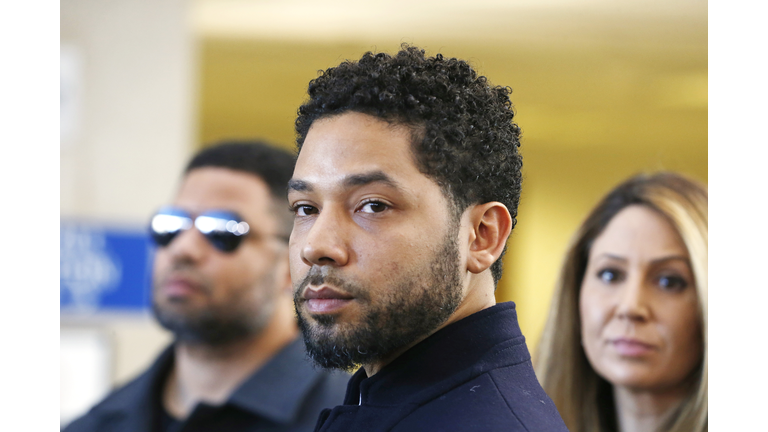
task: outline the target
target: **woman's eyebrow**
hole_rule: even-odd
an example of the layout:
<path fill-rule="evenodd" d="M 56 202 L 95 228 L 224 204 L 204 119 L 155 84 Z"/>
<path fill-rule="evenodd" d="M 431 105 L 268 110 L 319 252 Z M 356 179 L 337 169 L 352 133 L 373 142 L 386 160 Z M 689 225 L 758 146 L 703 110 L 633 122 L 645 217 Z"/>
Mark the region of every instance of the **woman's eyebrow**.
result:
<path fill-rule="evenodd" d="M 657 264 L 670 261 L 683 261 L 687 263 L 689 262 L 689 258 L 685 256 L 679 255 L 671 255 L 653 259 L 649 262 L 652 264 Z M 617 255 L 609 253 L 602 253 L 594 258 L 599 258 L 603 259 L 605 258 L 618 261 L 627 262 L 628 258 Z"/>
<path fill-rule="evenodd" d="M 650 262 L 653 264 L 657 264 L 666 262 L 671 261 L 682 261 L 686 263 L 689 263 L 689 258 L 685 256 L 679 255 L 672 255 L 670 256 L 662 257 L 655 259 Z"/>
<path fill-rule="evenodd" d="M 618 255 L 607 253 L 603 253 L 599 255 L 594 258 L 606 258 L 619 261 L 623 261 L 625 262 L 629 260 L 625 257 L 623 257 Z"/>

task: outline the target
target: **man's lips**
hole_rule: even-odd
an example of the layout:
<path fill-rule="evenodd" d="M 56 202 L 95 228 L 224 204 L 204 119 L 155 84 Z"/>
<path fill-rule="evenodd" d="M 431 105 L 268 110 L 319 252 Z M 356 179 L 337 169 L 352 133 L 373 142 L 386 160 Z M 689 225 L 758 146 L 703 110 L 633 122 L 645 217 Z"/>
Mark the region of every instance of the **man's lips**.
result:
<path fill-rule="evenodd" d="M 336 312 L 353 301 L 355 299 L 352 295 L 338 291 L 326 286 L 319 289 L 307 288 L 304 292 L 302 297 L 305 301 L 306 306 L 309 312 L 315 314 L 327 314 Z"/>
<path fill-rule="evenodd" d="M 163 293 L 170 297 L 184 297 L 201 291 L 200 285 L 191 279 L 182 277 L 173 277 L 166 280 L 162 285 L 162 289 Z"/>
<path fill-rule="evenodd" d="M 640 357 L 649 354 L 658 348 L 654 345 L 631 338 L 622 337 L 620 338 L 611 339 L 609 342 L 620 355 L 628 357 Z"/>

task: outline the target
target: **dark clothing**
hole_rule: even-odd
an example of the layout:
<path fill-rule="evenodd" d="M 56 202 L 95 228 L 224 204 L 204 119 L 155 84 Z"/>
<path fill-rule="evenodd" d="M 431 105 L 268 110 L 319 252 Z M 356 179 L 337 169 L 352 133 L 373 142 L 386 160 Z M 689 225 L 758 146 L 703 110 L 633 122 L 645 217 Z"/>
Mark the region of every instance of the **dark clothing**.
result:
<path fill-rule="evenodd" d="M 369 378 L 362 368 L 355 373 L 348 384 L 344 405 L 324 410 L 318 420 L 316 431 L 328 432 L 335 431 L 357 432 L 394 431 L 567 431 L 559 413 L 536 379 L 525 342 L 518 325 L 514 303 L 508 302 L 491 307 L 445 327 L 410 349 Z"/>
<path fill-rule="evenodd" d="M 183 421 L 175 418 L 170 415 L 165 408 L 161 406 L 160 408 L 160 416 L 157 425 L 156 432 L 175 432 L 182 427 Z"/>
<path fill-rule="evenodd" d="M 217 432 L 276 431 L 311 431 L 322 408 L 331 407 L 341 402 L 349 375 L 342 373 L 331 373 L 316 369 L 306 357 L 302 341 L 298 338 L 278 353 L 250 377 L 233 393 L 225 404 L 217 406 L 202 403 L 198 404 L 188 418 L 177 424 L 162 409 L 161 400 L 162 388 L 174 361 L 172 346 L 165 350 L 147 372 L 111 394 L 88 413 L 65 428 L 65 432 L 174 432 L 213 431 Z"/>

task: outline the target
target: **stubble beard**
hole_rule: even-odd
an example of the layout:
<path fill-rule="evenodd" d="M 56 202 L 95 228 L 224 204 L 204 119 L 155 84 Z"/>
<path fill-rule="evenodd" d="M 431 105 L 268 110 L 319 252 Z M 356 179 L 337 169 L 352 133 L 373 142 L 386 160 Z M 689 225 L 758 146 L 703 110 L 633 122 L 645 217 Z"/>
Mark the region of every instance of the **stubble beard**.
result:
<path fill-rule="evenodd" d="M 400 282 L 391 282 L 398 287 L 390 290 L 389 296 L 378 299 L 376 304 L 371 303 L 368 293 L 377 291 L 375 287 L 365 287 L 345 281 L 331 271 L 322 272 L 314 266 L 294 290 L 294 303 L 299 326 L 302 333 L 308 355 L 321 367 L 331 369 L 351 370 L 358 365 L 367 364 L 387 358 L 393 353 L 430 334 L 442 324 L 455 312 L 462 300 L 462 281 L 459 269 L 459 257 L 457 241 L 457 227 L 452 227 L 446 236 L 440 249 L 429 263 L 400 276 Z M 365 306 L 363 318 L 357 323 L 337 323 L 334 315 L 318 315 L 308 318 L 303 315 L 299 306 L 304 301 L 300 296 L 308 284 L 319 285 L 325 283 L 337 287 L 352 295 Z"/>
<path fill-rule="evenodd" d="M 204 307 L 194 308 L 185 305 L 183 300 L 177 300 L 168 305 L 161 304 L 153 294 L 152 299 L 152 313 L 162 327 L 172 332 L 176 343 L 217 347 L 222 347 L 252 338 L 261 333 L 268 323 L 275 308 L 275 299 L 268 296 L 262 296 L 257 307 L 253 307 L 254 302 L 246 297 L 255 289 L 267 290 L 274 281 L 271 274 L 267 274 L 260 280 L 256 282 L 257 287 L 243 287 L 236 291 L 242 295 L 234 295 L 221 304 L 209 304 Z M 210 295 L 216 289 L 212 283 L 197 276 L 193 267 L 182 263 L 174 266 L 173 270 L 185 272 L 200 282 L 201 290 Z M 153 289 L 155 293 L 157 289 L 157 280 Z"/>

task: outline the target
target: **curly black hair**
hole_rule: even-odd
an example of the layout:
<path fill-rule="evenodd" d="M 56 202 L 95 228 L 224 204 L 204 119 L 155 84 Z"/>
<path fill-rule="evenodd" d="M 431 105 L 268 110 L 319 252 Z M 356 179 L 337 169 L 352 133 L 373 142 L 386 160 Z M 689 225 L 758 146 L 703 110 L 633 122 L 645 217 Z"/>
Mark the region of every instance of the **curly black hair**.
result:
<path fill-rule="evenodd" d="M 438 184 L 452 203 L 457 217 L 470 205 L 494 201 L 502 202 L 509 211 L 515 226 L 522 179 L 522 159 L 518 149 L 520 145 L 520 128 L 513 122 L 514 112 L 509 96 L 512 88 L 491 85 L 485 77 L 479 75 L 466 61 L 441 56 L 425 57 L 425 50 L 404 44 L 396 55 L 367 52 L 357 61 L 346 61 L 321 73 L 308 86 L 309 99 L 299 109 L 295 124 L 299 153 L 313 121 L 351 111 L 371 115 L 391 123 L 410 126 L 414 129 L 412 149 L 419 170 Z M 502 273 L 502 256 L 491 267 L 494 283 L 498 282 Z"/>

